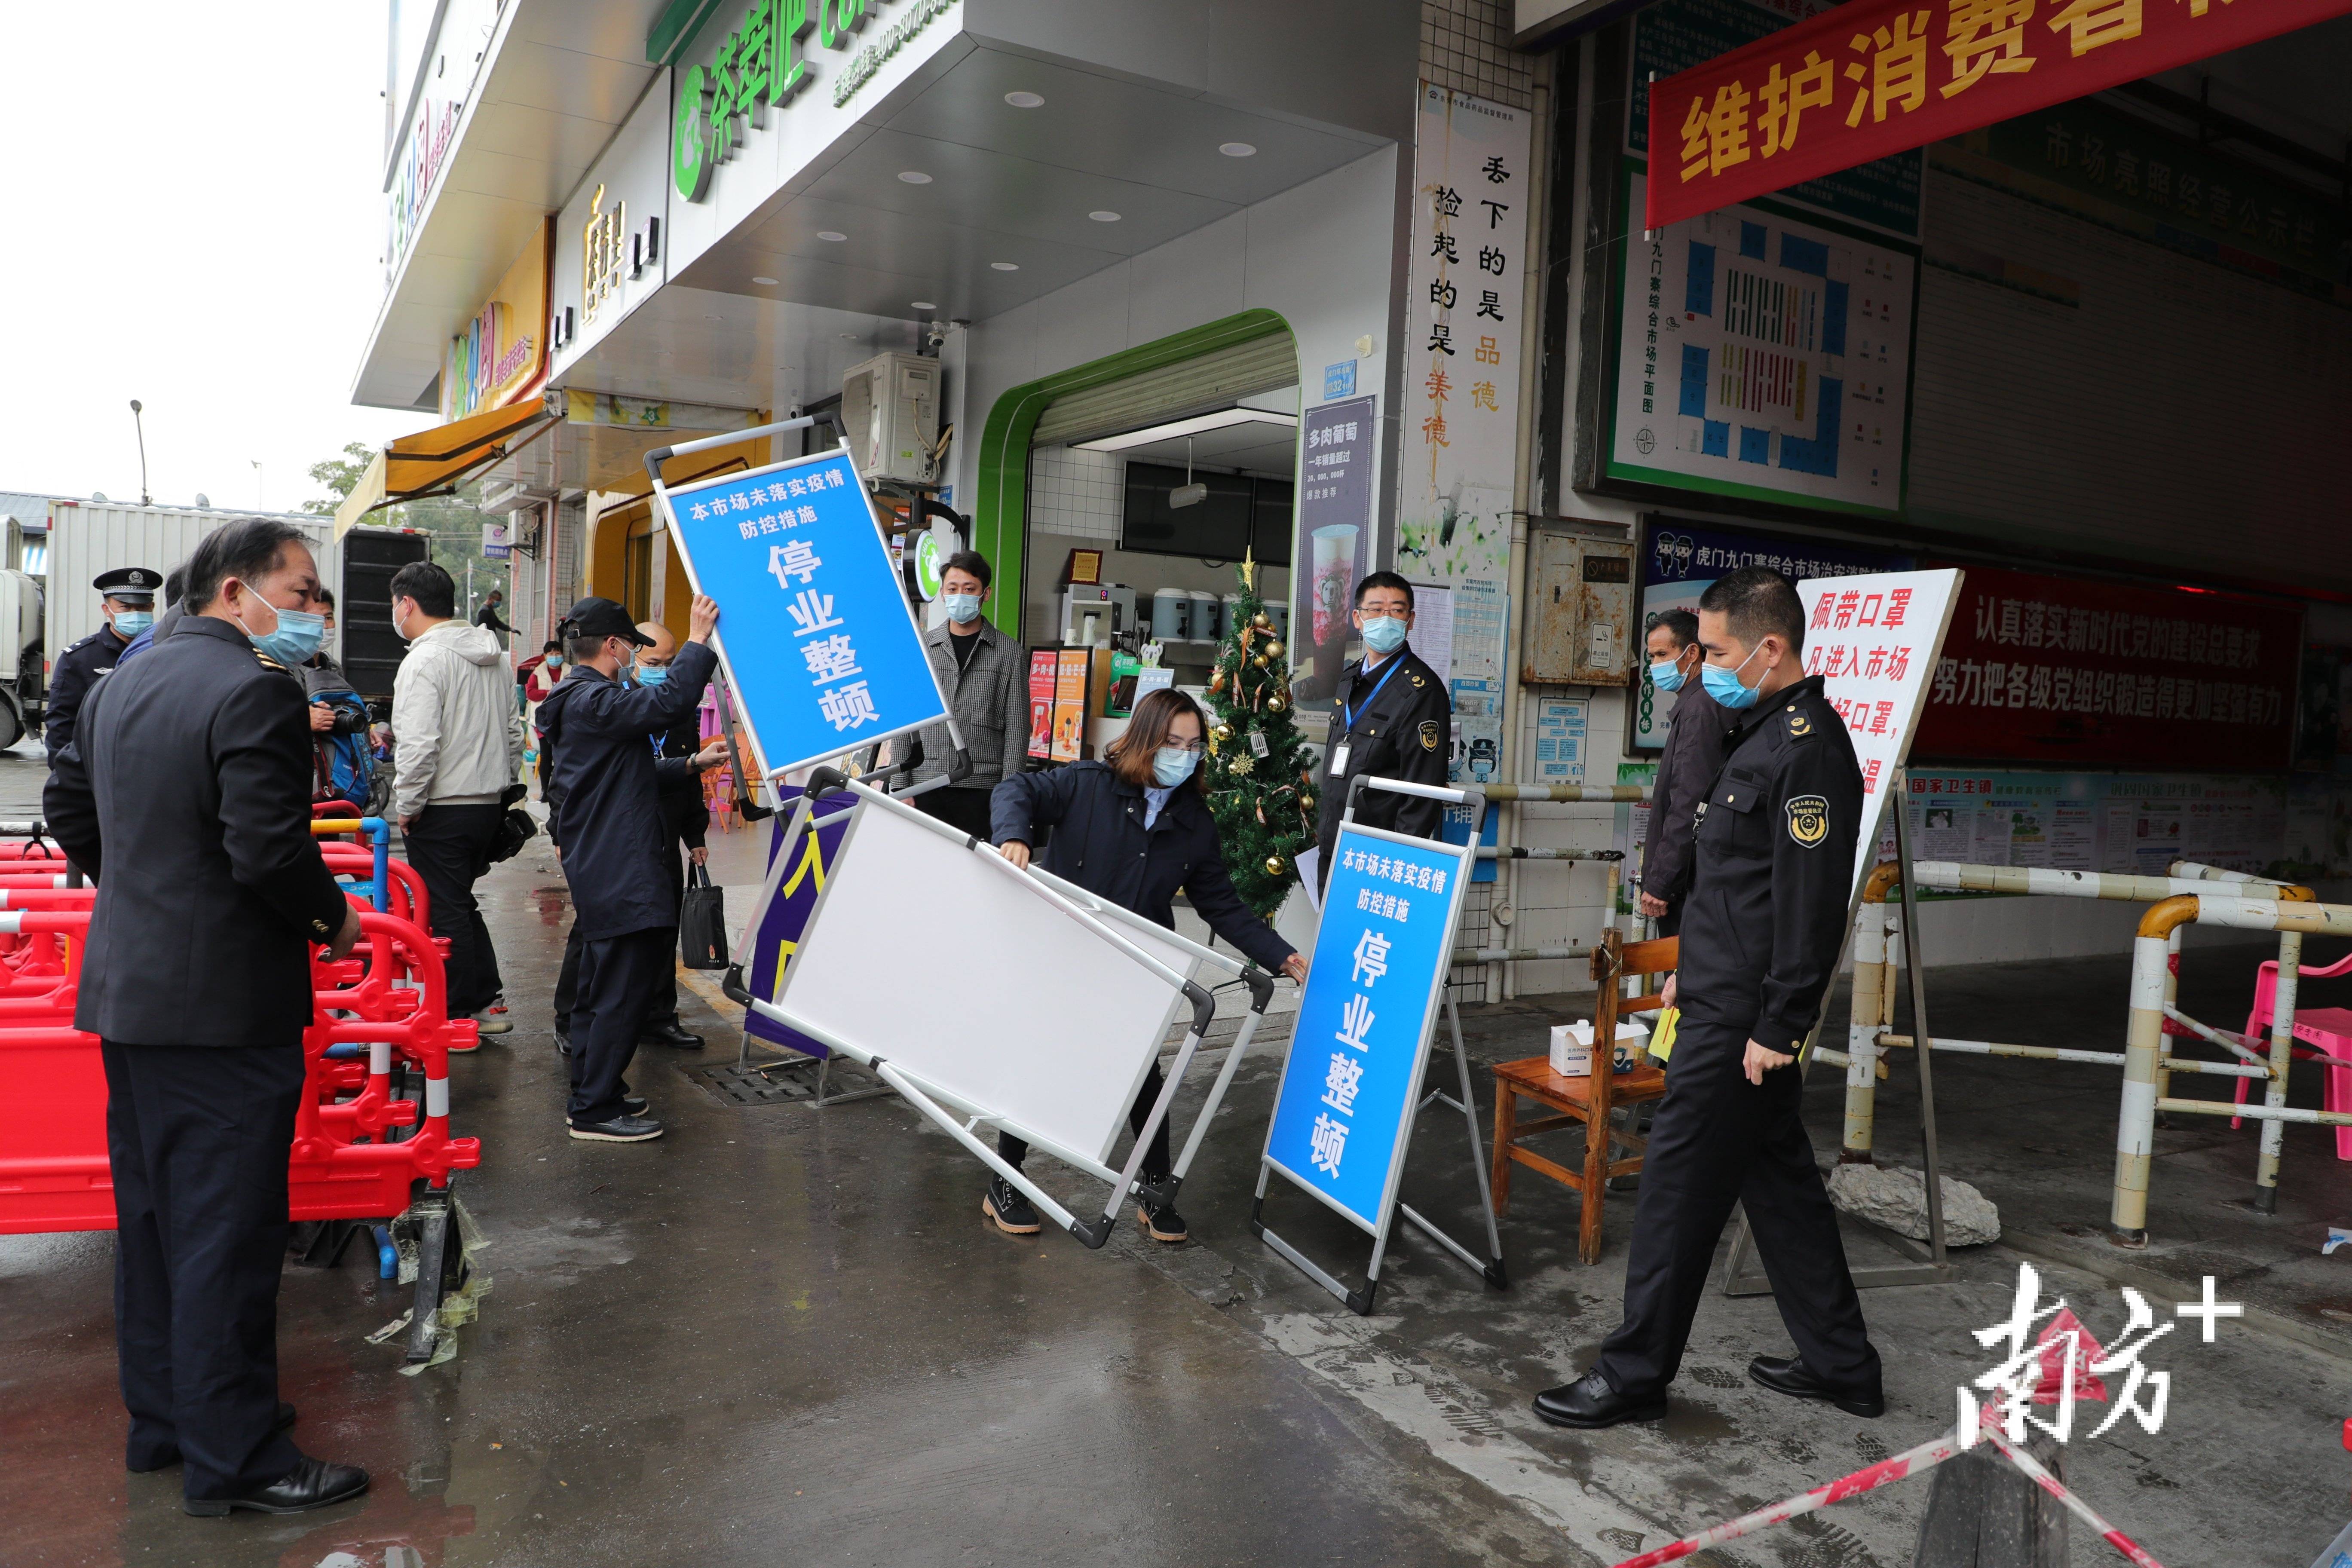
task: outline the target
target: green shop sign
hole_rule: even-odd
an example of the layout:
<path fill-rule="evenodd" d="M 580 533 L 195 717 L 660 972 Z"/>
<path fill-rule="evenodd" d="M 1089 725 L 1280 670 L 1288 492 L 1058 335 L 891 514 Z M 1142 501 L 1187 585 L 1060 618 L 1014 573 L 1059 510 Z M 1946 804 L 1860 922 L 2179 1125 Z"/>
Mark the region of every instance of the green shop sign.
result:
<path fill-rule="evenodd" d="M 846 54 L 856 45 L 883 0 L 753 0 L 738 28 L 719 44 L 709 63 L 688 67 L 679 79 L 670 161 L 675 189 L 687 201 L 705 200 L 714 171 L 745 143 L 750 132 L 766 129 L 768 110 L 785 112 L 820 71 L 811 47 Z M 831 96 L 835 108 L 842 106 L 918 33 L 954 4 L 954 0 L 917 0 L 897 21 L 839 65 Z"/>

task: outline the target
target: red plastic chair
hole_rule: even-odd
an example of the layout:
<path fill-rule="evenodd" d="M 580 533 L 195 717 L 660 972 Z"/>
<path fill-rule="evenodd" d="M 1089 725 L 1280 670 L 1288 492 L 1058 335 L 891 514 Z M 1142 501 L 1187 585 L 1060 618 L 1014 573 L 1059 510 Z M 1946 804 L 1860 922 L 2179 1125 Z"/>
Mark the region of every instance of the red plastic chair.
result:
<path fill-rule="evenodd" d="M 2352 1010 L 2341 1008 L 2297 1009 L 2294 1019 L 2293 1056 L 2307 1059 L 2327 1061 L 2324 1108 L 2330 1112 L 2352 1112 Z M 2244 1030 L 2248 1041 L 2260 1042 L 2268 1034 L 2273 1020 L 2278 966 L 2275 959 L 2260 964 L 2253 1005 Z M 2327 967 L 2299 966 L 2299 974 L 2305 978 L 2334 978 L 2352 972 L 2352 953 Z M 2336 1130 L 2339 1161 L 2352 1161 L 2352 1125 L 2338 1125 Z M 2251 1079 L 2239 1078 L 2234 1100 L 2244 1104 Z M 2233 1130 L 2242 1123 L 2234 1118 L 2231 1123 Z"/>

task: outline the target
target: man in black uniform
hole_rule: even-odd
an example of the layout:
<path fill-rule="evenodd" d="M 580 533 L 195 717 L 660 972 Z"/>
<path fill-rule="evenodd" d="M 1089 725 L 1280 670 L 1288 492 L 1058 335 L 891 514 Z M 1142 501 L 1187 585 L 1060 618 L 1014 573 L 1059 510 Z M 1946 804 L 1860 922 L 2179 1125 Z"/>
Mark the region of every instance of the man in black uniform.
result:
<path fill-rule="evenodd" d="M 661 818 L 652 737 L 692 712 L 718 662 L 708 644 L 719 613 L 715 601 L 698 595 L 689 615 L 689 637 L 662 684 L 624 689 L 618 679 L 637 649 L 652 644 L 616 603 L 594 596 L 575 603 L 564 624 L 571 668 L 539 710 L 543 743 L 551 749 L 551 837 L 559 849 L 583 948 L 571 1027 L 569 1129 L 573 1139 L 634 1143 L 661 1137 L 664 1127 L 628 1095 L 624 1078 L 658 984 L 675 971 L 678 906 L 676 846 Z"/>
<path fill-rule="evenodd" d="M 1704 657 L 1695 614 L 1679 608 L 1654 616 L 1646 639 L 1654 685 L 1674 696 L 1666 743 L 1657 766 L 1640 878 L 1639 912 L 1656 921 L 1660 937 L 1678 935 L 1692 878 L 1695 847 L 1691 837 L 1698 803 L 1705 798 L 1721 767 L 1730 718 L 1695 679 Z"/>
<path fill-rule="evenodd" d="M 1327 883 L 1340 821 L 1347 806 L 1348 781 L 1361 774 L 1440 786 L 1446 784 L 1451 739 L 1451 698 L 1436 673 L 1406 645 L 1414 616 L 1412 588 L 1407 580 L 1393 572 L 1375 572 L 1359 583 L 1352 619 L 1365 646 L 1363 659 L 1341 673 L 1319 786 L 1318 886 Z M 1357 802 L 1357 823 L 1426 837 L 1436 837 L 1444 806 L 1439 801 L 1367 788 Z"/>
<path fill-rule="evenodd" d="M 174 635 L 92 689 L 71 744 L 58 755 L 42 803 L 51 830 L 74 861 L 99 877 L 74 1024 L 100 1037 L 109 1089 L 108 1128 L 117 1224 L 116 1306 L 121 1391 L 131 1419 L 125 1462 L 136 1472 L 184 1461 L 184 1506 L 190 1514 L 293 1513 L 345 1500 L 367 1489 L 365 1471 L 305 1458 L 286 1435 L 295 1412 L 278 1401 L 276 1303 L 289 1232 L 288 1163 L 305 1072 L 300 1039 L 313 1015 L 310 945 L 347 954 L 362 927 L 310 835 L 310 735 L 303 690 L 277 655 L 307 656 L 301 629 L 319 584 L 304 535 L 286 523 L 258 519 L 231 523 L 204 539 L 190 565 L 185 615 Z"/>
<path fill-rule="evenodd" d="M 160 574 L 143 567 L 121 567 L 100 574 L 91 584 L 101 595 L 106 625 L 67 647 L 57 660 L 48 682 L 44 734 L 45 747 L 52 762 L 72 739 L 78 713 L 94 679 L 110 671 L 131 640 L 153 624 L 152 605 L 155 591 L 164 581 Z"/>
<path fill-rule="evenodd" d="M 1796 1054 L 1813 1027 L 1843 947 L 1864 790 L 1846 727 L 1823 697 L 1822 677 L 1799 679 L 1805 617 L 1793 585 L 1767 568 L 1741 568 L 1708 587 L 1699 611 L 1708 689 L 1726 709 L 1751 715 L 1731 737 L 1723 770 L 1698 809 L 1696 877 L 1681 936 L 1682 963 L 1664 997 L 1683 1009 L 1663 1100 L 1648 1143 L 1627 1268 L 1624 1319 L 1580 1381 L 1538 1395 L 1537 1414 L 1554 1425 L 1587 1428 L 1662 1418 L 1722 1228 L 1736 1199 L 1744 1208 L 1797 1356 L 1755 1358 L 1748 1374 L 1762 1386 L 1872 1418 L 1884 1413 L 1879 1358 L 1869 1342 L 1832 1207 L 1801 1120 Z"/>

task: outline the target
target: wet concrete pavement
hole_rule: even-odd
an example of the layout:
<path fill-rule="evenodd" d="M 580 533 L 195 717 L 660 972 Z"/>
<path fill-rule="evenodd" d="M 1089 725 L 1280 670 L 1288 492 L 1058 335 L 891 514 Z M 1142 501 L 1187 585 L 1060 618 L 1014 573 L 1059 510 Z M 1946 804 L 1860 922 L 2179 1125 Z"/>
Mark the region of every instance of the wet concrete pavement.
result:
<path fill-rule="evenodd" d="M 125 1477 L 113 1378 L 108 1237 L 0 1237 L 0 1563 L 392 1564 L 651 1563 L 1603 1563 L 1852 1469 L 1948 1426 L 1956 1384 L 1990 1363 L 1968 1331 L 2002 1318 L 2021 1255 L 2004 1245 L 1960 1256 L 1953 1283 L 1869 1291 L 1864 1305 L 1888 1369 L 1890 1415 L 1870 1423 L 1764 1394 L 1744 1379 L 1747 1357 L 1787 1349 L 1769 1299 L 1706 1299 L 1668 1421 L 1586 1436 L 1536 1423 L 1528 1396 L 1579 1372 L 1616 1318 L 1633 1197 L 1612 1198 L 1601 1264 L 1576 1262 L 1574 1196 L 1523 1173 L 1504 1231 L 1513 1289 L 1496 1293 L 1423 1239 L 1401 1239 L 1373 1317 L 1357 1319 L 1250 1237 L 1246 1213 L 1281 1047 L 1246 1063 L 1184 1193 L 1196 1243 L 1160 1248 L 1125 1224 L 1100 1255 L 1059 1236 L 1006 1238 L 979 1215 L 980 1169 L 896 1100 L 746 1109 L 724 1105 L 680 1070 L 692 1058 L 649 1051 L 633 1076 L 673 1131 L 650 1147 L 585 1146 L 565 1140 L 547 1008 L 569 903 L 550 856 L 536 845 L 484 884 L 518 1028 L 455 1068 L 455 1121 L 487 1151 L 461 1189 L 488 1243 L 477 1260 L 495 1284 L 454 1361 L 404 1377 L 397 1348 L 363 1342 L 407 1303 L 363 1266 L 286 1272 L 280 1362 L 305 1450 L 369 1465 L 377 1486 L 361 1503 L 296 1520 L 184 1518 L 174 1476 Z M 2352 1398 L 2335 1321 L 2304 1300 L 2352 1300 L 2308 1232 L 2352 1208 L 2352 1188 L 2320 1133 L 2290 1129 L 2284 1214 L 2267 1220 L 2240 1211 L 2254 1137 L 2220 1124 L 2161 1135 L 2152 1248 L 2122 1261 L 2154 1284 L 2165 1321 L 2201 1269 L 2263 1314 L 2205 1344 L 2186 1322 L 2147 1354 L 2174 1379 L 2162 1432 L 2076 1430 L 2068 1476 L 2167 1564 L 2303 1568 L 2344 1521 L 2348 1466 L 2336 1436 Z M 2115 1284 L 2053 1260 L 2104 1217 L 2116 1100 L 2103 1069 L 1946 1058 L 1937 1060 L 1947 1167 L 1982 1186 L 2095 1332 L 2111 1339 L 2123 1316 Z M 1937 1026 L 1993 1039 L 2120 1033 L 2123 981 L 2091 963 L 1938 973 Z M 1697 1559 L 1763 1568 L 1908 1564 L 1926 1489 L 1915 1481 Z M 1460 1120 L 1431 1116 L 1416 1144 L 1405 1196 L 1467 1237 L 1477 1223 Z M 1542 1026 L 1578 1003 L 1551 998 L 1465 1014 L 1474 1068 L 1538 1050 Z M 1367 1245 L 1302 1195 L 1276 1194 L 1268 1212 L 1286 1237 L 1345 1278 L 1360 1278 Z M 2191 957 L 2183 1005 L 2223 1023 L 2242 1007 L 2253 955 Z M 1906 1063 L 1882 1093 L 1882 1148 L 1903 1159 L 1915 1140 Z M 1817 1144 L 1834 1146 L 1840 1089 L 1826 1072 L 1807 1094 Z M 732 1031 L 690 990 L 688 1022 L 731 1050 Z M 0 758 L 0 814 L 27 787 L 26 761 Z M 1053 1185 L 1097 1205 L 1098 1187 L 1040 1161 Z M 1851 1226 L 1856 1264 L 1895 1259 L 1885 1243 Z M 1188 1117 L 1210 1075 L 1204 1064 L 1178 1104 Z M 720 850 L 747 880 L 748 837 Z M 2314 1328 L 2297 1340 L 2267 1330 L 2292 1318 Z"/>

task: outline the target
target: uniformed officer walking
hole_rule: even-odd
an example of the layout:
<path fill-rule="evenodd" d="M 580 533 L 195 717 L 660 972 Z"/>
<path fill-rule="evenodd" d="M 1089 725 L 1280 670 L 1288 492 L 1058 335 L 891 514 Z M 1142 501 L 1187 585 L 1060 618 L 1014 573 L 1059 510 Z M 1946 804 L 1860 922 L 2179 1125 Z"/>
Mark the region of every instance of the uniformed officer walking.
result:
<path fill-rule="evenodd" d="M 1334 846 L 1347 805 L 1348 780 L 1366 775 L 1441 786 L 1446 784 L 1451 741 L 1451 698 L 1435 671 L 1407 646 L 1414 614 L 1412 586 L 1393 572 L 1375 572 L 1359 583 L 1352 619 L 1365 647 L 1364 658 L 1341 673 L 1323 773 L 1318 820 L 1318 885 L 1328 882 Z M 1357 802 L 1357 823 L 1421 837 L 1435 837 L 1441 820 L 1443 802 L 1367 788 Z"/>
<path fill-rule="evenodd" d="M 100 595 L 106 624 L 61 652 L 49 677 L 44 733 L 45 747 L 52 762 L 71 740 L 79 710 L 94 679 L 110 671 L 131 640 L 153 625 L 153 595 L 163 580 L 161 574 L 143 567 L 120 567 L 100 574 L 91 584 Z"/>
<path fill-rule="evenodd" d="M 131 1417 L 125 1463 L 137 1472 L 184 1463 L 184 1506 L 190 1514 L 292 1513 L 342 1501 L 367 1489 L 364 1470 L 306 1458 L 287 1436 L 296 1413 L 278 1400 L 275 1310 L 289 1232 L 288 1163 L 305 1074 L 300 1036 L 313 1017 L 312 943 L 344 956 L 361 934 L 360 918 L 327 868 L 310 832 L 310 742 L 304 690 L 287 672 L 316 649 L 315 564 L 302 533 L 284 522 L 253 518 L 208 534 L 190 563 L 184 616 L 174 635 L 92 688 L 71 743 L 58 754 L 42 802 L 50 830 L 73 860 L 98 877 L 74 1025 L 100 1037 L 109 1089 L 108 1132 L 116 1221 L 116 1309 L 121 1392 Z"/>
<path fill-rule="evenodd" d="M 1742 1204 L 1797 1355 L 1753 1359 L 1748 1374 L 1764 1387 L 1872 1418 L 1884 1413 L 1879 1359 L 1869 1340 L 1829 1198 L 1801 1121 L 1796 1054 L 1812 1027 L 1843 950 L 1864 794 L 1847 728 L 1823 697 L 1822 677 L 1799 678 L 1805 616 L 1792 584 L 1767 568 L 1742 568 L 1711 584 L 1699 604 L 1706 689 L 1724 709 L 1750 715 L 1728 741 L 1724 767 L 1698 809 L 1695 880 L 1681 932 L 1681 966 L 1664 998 L 1683 1009 L 1666 1088 L 1649 1139 L 1627 1268 L 1623 1321 L 1581 1380 L 1538 1395 L 1536 1413 L 1553 1425 L 1589 1428 L 1663 1416 L 1721 1231 L 1735 1200 Z"/>

